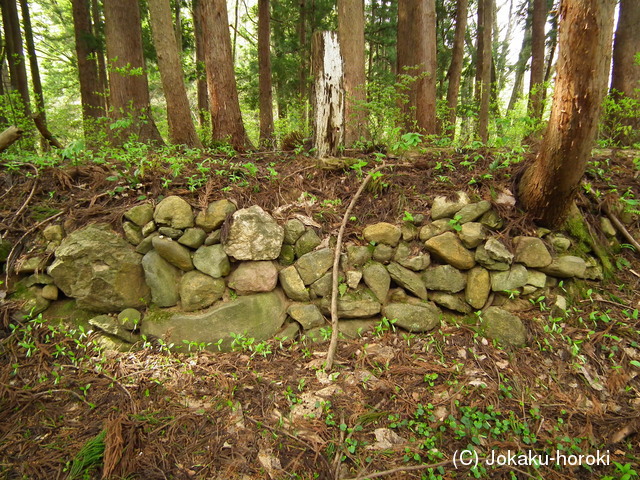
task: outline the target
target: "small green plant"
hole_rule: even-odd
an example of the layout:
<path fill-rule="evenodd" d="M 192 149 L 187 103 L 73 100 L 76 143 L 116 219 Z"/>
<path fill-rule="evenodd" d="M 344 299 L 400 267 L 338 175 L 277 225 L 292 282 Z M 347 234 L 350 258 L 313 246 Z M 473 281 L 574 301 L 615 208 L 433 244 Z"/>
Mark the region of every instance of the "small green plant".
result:
<path fill-rule="evenodd" d="M 383 335 L 390 330 L 395 332 L 395 328 L 394 324 L 397 322 L 397 319 L 388 319 L 384 316 L 375 326 L 373 330 L 373 334 L 379 337 Z"/>
<path fill-rule="evenodd" d="M 461 226 L 460 221 L 463 217 L 459 215 L 455 215 L 454 218 L 450 219 L 448 223 L 452 228 L 454 230 L 458 232 L 462 230 L 462 224 Z"/>

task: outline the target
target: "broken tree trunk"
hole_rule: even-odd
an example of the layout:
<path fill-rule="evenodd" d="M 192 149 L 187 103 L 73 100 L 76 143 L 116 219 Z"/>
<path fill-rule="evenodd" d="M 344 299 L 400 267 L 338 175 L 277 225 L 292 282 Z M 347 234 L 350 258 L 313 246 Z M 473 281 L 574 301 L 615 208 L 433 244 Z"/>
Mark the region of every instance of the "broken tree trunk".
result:
<path fill-rule="evenodd" d="M 3 131 L 0 135 L 0 153 L 6 149 L 15 142 L 22 136 L 23 131 L 15 126 L 11 126 Z"/>
<path fill-rule="evenodd" d="M 324 31 L 314 33 L 312 40 L 312 70 L 314 77 L 313 97 L 314 117 L 314 145 L 317 158 L 335 155 L 344 141 L 344 127 L 345 123 L 344 114 L 343 65 L 337 34 L 335 32 Z"/>

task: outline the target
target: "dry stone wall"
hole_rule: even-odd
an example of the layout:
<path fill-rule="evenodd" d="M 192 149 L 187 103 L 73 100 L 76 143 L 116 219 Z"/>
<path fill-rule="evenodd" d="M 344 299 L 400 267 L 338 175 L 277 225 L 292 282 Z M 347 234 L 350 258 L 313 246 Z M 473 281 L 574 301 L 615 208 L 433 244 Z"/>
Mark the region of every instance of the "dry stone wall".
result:
<path fill-rule="evenodd" d="M 206 210 L 196 212 L 184 199 L 171 195 L 158 203 L 135 206 L 124 214 L 123 225 L 124 238 L 104 226 L 91 225 L 65 236 L 58 225 L 44 232 L 54 259 L 44 273 L 35 273 L 22 280 L 22 287 L 32 293 L 30 306 L 37 314 L 62 295 L 76 300 L 79 307 L 103 314 L 92 319 L 90 324 L 110 337 L 131 343 L 142 337 L 159 338 L 176 348 L 194 344 L 225 349 L 240 335 L 261 341 L 277 336 L 293 336 L 302 331 L 311 338 L 318 338 L 330 315 L 333 252 L 329 240 L 297 218 L 280 223 L 258 206 L 238 210 L 233 202 L 224 199 L 211 203 Z M 481 330 L 488 337 L 513 345 L 526 344 L 526 326 L 505 304 L 509 297 L 538 296 L 546 288 L 553 288 L 561 278 L 602 279 L 602 269 L 593 257 L 582 258 L 568 253 L 572 241 L 560 235 L 524 236 L 506 240 L 499 232 L 502 221 L 488 201 L 473 202 L 461 191 L 454 199 L 435 197 L 428 222 L 421 213 L 399 225 L 381 222 L 364 227 L 361 245 L 347 245 L 340 259 L 338 311 L 344 335 L 355 335 L 361 328 L 369 328 L 383 317 L 394 320 L 396 326 L 411 332 L 429 332 L 451 315 L 466 316 L 478 311 Z"/>

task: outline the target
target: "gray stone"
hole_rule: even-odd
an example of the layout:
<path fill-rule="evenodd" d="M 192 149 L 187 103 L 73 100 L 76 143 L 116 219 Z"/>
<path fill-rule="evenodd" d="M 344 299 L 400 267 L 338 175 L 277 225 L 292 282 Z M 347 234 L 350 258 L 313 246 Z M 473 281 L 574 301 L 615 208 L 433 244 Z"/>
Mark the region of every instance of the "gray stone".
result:
<path fill-rule="evenodd" d="M 159 236 L 152 240 L 153 247 L 162 258 L 176 267 L 184 271 L 189 271 L 194 269 L 194 265 L 191 256 L 190 250 L 176 242 L 170 239 Z"/>
<path fill-rule="evenodd" d="M 498 307 L 489 307 L 483 313 L 482 327 L 484 331 L 484 335 L 490 339 L 494 339 L 501 343 L 516 346 L 523 346 L 526 342 L 527 335 L 525 327 L 519 317 Z"/>
<path fill-rule="evenodd" d="M 153 220 L 144 225 L 141 229 L 141 234 L 142 232 L 143 237 L 147 237 L 157 230 L 157 226 Z"/>
<path fill-rule="evenodd" d="M 461 270 L 467 270 L 473 267 L 476 263 L 473 254 L 463 246 L 457 235 L 452 232 L 445 232 L 443 234 L 433 237 L 426 241 L 425 246 L 429 252 L 436 255 L 445 262 Z"/>
<path fill-rule="evenodd" d="M 451 310 L 465 314 L 469 313 L 473 310 L 465 300 L 463 294 L 452 294 L 444 292 L 429 292 L 429 299 L 439 305 Z"/>
<path fill-rule="evenodd" d="M 364 228 L 363 235 L 367 242 L 372 242 L 376 244 L 383 244 L 395 247 L 401 239 L 401 229 L 394 225 L 385 222 L 381 222 L 376 224 L 370 225 Z"/>
<path fill-rule="evenodd" d="M 213 231 L 206 237 L 204 244 L 206 246 L 210 246 L 214 245 L 219 244 L 221 243 L 222 229 L 218 229 Z"/>
<path fill-rule="evenodd" d="M 365 264 L 372 259 L 372 249 L 368 246 L 356 246 L 350 245 L 346 247 L 347 255 L 347 260 L 349 265 L 353 267 L 361 266 Z"/>
<path fill-rule="evenodd" d="M 182 272 L 177 268 L 162 258 L 157 251 L 153 250 L 145 255 L 142 260 L 146 283 L 150 287 L 152 303 L 160 307 L 170 307 L 176 305 L 179 300 L 179 285 Z"/>
<path fill-rule="evenodd" d="M 45 256 L 37 255 L 35 256 L 24 256 L 20 257 L 15 268 L 17 274 L 24 274 L 38 272 L 44 270 L 47 264 L 47 260 Z"/>
<path fill-rule="evenodd" d="M 465 292 L 465 299 L 467 303 L 477 310 L 483 308 L 488 298 L 491 291 L 491 281 L 489 271 L 480 266 L 476 266 L 467 273 L 467 284 Z"/>
<path fill-rule="evenodd" d="M 283 243 L 284 229 L 268 214 L 257 205 L 235 212 L 232 217 L 232 221 L 224 247 L 226 254 L 238 260 L 273 260 L 278 258 Z"/>
<path fill-rule="evenodd" d="M 476 248 L 475 253 L 475 259 L 477 263 L 490 270 L 494 270 L 503 271 L 509 270 L 511 264 L 504 262 L 499 262 L 493 259 L 485 248 L 483 243 Z"/>
<path fill-rule="evenodd" d="M 294 248 L 296 256 L 299 258 L 308 253 L 313 251 L 317 247 L 321 244 L 321 239 L 313 229 L 308 229 L 301 235 L 295 243 L 295 247 Z"/>
<path fill-rule="evenodd" d="M 234 203 L 226 199 L 222 199 L 209 204 L 206 210 L 199 212 L 196 217 L 195 224 L 206 232 L 210 232 L 221 227 L 227 217 L 235 212 L 237 208 Z"/>
<path fill-rule="evenodd" d="M 487 234 L 485 228 L 481 223 L 475 222 L 469 222 L 462 225 L 458 235 L 462 243 L 466 248 L 471 249 L 475 248 L 482 243 L 482 241 L 486 239 Z"/>
<path fill-rule="evenodd" d="M 189 314 L 169 314 L 165 312 L 152 312 L 145 317 L 141 327 L 141 333 L 151 338 L 162 338 L 167 344 L 173 344 L 172 349 L 179 350 L 186 349 L 184 341 L 194 344 L 204 344 L 207 349 L 229 351 L 232 347 L 233 335 L 242 335 L 260 342 L 270 339 L 279 331 L 286 317 L 286 300 L 280 291 L 276 290 L 272 292 L 243 296 L 228 302 L 224 302 L 201 313 Z"/>
<path fill-rule="evenodd" d="M 160 235 L 169 238 L 173 240 L 177 240 L 179 238 L 184 234 L 183 230 L 174 228 L 172 227 L 163 226 L 157 229 Z"/>
<path fill-rule="evenodd" d="M 369 289 L 363 289 L 352 292 L 348 292 L 344 295 L 338 298 L 337 303 L 338 318 L 364 318 L 371 317 L 380 313 L 381 306 L 374 294 Z M 328 295 L 320 300 L 320 308 L 325 315 L 330 315 L 330 309 L 331 299 Z"/>
<path fill-rule="evenodd" d="M 527 267 L 534 268 L 539 268 L 548 266 L 551 262 L 552 258 L 544 243 L 540 238 L 520 236 L 514 239 L 515 251 L 514 261 L 523 264 Z"/>
<path fill-rule="evenodd" d="M 398 285 L 412 293 L 419 298 L 423 300 L 427 298 L 427 293 L 426 288 L 419 275 L 405 268 L 394 262 L 392 262 L 386 267 L 389 273 L 391 278 Z"/>
<path fill-rule="evenodd" d="M 529 295 L 535 292 L 540 288 L 532 285 L 528 285 L 528 284 L 523 287 L 522 288 L 522 294 L 525 295 Z"/>
<path fill-rule="evenodd" d="M 550 241 L 552 245 L 556 252 L 566 252 L 571 246 L 571 241 L 567 238 L 562 235 L 555 235 L 549 236 Z"/>
<path fill-rule="evenodd" d="M 405 222 L 401 227 L 402 240 L 406 242 L 412 241 L 418 238 L 419 233 L 419 229 L 414 223 Z"/>
<path fill-rule="evenodd" d="M 203 229 L 197 228 L 188 228 L 179 238 L 177 242 L 189 248 L 196 249 L 203 245 L 206 238 L 206 233 Z"/>
<path fill-rule="evenodd" d="M 428 290 L 436 290 L 454 293 L 461 291 L 465 288 L 467 280 L 466 275 L 450 265 L 442 265 L 427 269 L 422 275 L 423 282 Z"/>
<path fill-rule="evenodd" d="M 356 289 L 358 286 L 363 276 L 363 273 L 359 271 L 351 270 L 353 271 L 347 271 L 346 274 L 346 283 L 348 287 L 352 289 Z"/>
<path fill-rule="evenodd" d="M 20 290 L 13 294 L 10 298 L 20 303 L 19 312 L 22 316 L 31 318 L 43 312 L 49 308 L 51 302 L 42 296 L 42 288 L 33 286 L 28 288 Z"/>
<path fill-rule="evenodd" d="M 431 302 L 416 303 L 418 304 L 398 303 L 391 303 L 385 306 L 383 310 L 384 316 L 390 320 L 396 319 L 395 325 L 411 332 L 427 332 L 439 327 L 442 312 L 436 305 Z"/>
<path fill-rule="evenodd" d="M 306 228 L 304 224 L 298 219 L 291 219 L 286 222 L 284 226 L 284 236 L 283 243 L 287 245 L 294 245 L 299 238 L 305 233 Z"/>
<path fill-rule="evenodd" d="M 372 291 L 380 303 L 384 303 L 389 291 L 391 279 L 390 275 L 386 268 L 382 264 L 375 262 L 370 262 L 363 268 L 363 278 L 365 283 Z"/>
<path fill-rule="evenodd" d="M 460 209 L 455 215 L 456 219 L 458 217 L 458 222 L 462 225 L 466 223 L 475 221 L 490 210 L 491 206 L 490 202 L 483 200 L 479 202 L 467 205 Z"/>
<path fill-rule="evenodd" d="M 228 286 L 237 292 L 238 294 L 243 295 L 254 293 L 269 292 L 275 289 L 278 279 L 278 271 L 275 265 L 272 261 L 255 261 L 253 262 L 243 262 L 228 276 L 227 281 Z"/>
<path fill-rule="evenodd" d="M 159 236 L 159 233 L 153 232 L 148 236 L 144 238 L 140 244 L 136 247 L 135 251 L 140 254 L 143 255 L 147 253 L 153 249 L 153 239 Z"/>
<path fill-rule="evenodd" d="M 484 247 L 490 258 L 497 262 L 511 264 L 513 261 L 514 256 L 500 241 L 495 238 L 490 238 L 485 242 Z"/>
<path fill-rule="evenodd" d="M 431 219 L 436 220 L 441 219 L 446 217 L 451 218 L 470 202 L 468 195 L 464 192 L 457 192 L 457 198 L 452 200 L 449 199 L 443 196 L 439 196 L 434 199 L 431 210 Z"/>
<path fill-rule="evenodd" d="M 600 225 L 601 229 L 606 236 L 610 238 L 616 237 L 617 233 L 617 232 L 611 221 L 606 217 L 600 217 Z"/>
<path fill-rule="evenodd" d="M 142 241 L 144 237 L 143 236 L 140 227 L 130 222 L 123 222 L 123 229 L 125 238 L 128 242 L 135 246 L 139 245 Z"/>
<path fill-rule="evenodd" d="M 56 250 L 56 259 L 48 270 L 57 285 L 66 296 L 77 299 L 77 304 L 81 308 L 98 312 L 119 311 L 127 307 L 139 307 L 144 306 L 149 297 L 150 292 L 144 280 L 144 274 L 141 264 L 141 256 L 136 253 L 128 242 L 107 228 L 93 225 L 79 230 L 67 236 Z"/>
<path fill-rule="evenodd" d="M 230 271 L 230 262 L 228 257 L 220 243 L 215 245 L 199 247 L 193 255 L 193 263 L 196 269 L 215 278 L 220 278 L 228 275 Z"/>
<path fill-rule="evenodd" d="M 117 317 L 119 324 L 123 326 L 127 330 L 132 331 L 137 330 L 140 324 L 142 319 L 142 315 L 140 311 L 136 309 L 131 308 L 127 308 L 120 312 Z"/>
<path fill-rule="evenodd" d="M 439 219 L 432 222 L 423 226 L 420 230 L 419 235 L 419 239 L 423 242 L 425 242 L 431 238 L 439 235 L 448 231 L 452 231 L 453 227 L 451 223 L 449 218 L 442 218 L 444 219 Z"/>
<path fill-rule="evenodd" d="M 63 226 L 58 224 L 54 224 L 46 227 L 43 231 L 43 237 L 49 242 L 55 242 L 59 243 L 64 239 L 65 234 Z"/>
<path fill-rule="evenodd" d="M 194 220 L 191 206 L 183 199 L 177 196 L 170 196 L 163 199 L 156 207 L 154 212 L 153 219 L 158 225 L 166 225 L 178 229 L 188 228 L 194 226 Z"/>
<path fill-rule="evenodd" d="M 332 267 L 334 254 L 332 250 L 328 248 L 315 251 L 306 254 L 299 258 L 295 264 L 295 268 L 297 269 L 300 276 L 305 285 L 309 285 L 316 281 Z"/>
<path fill-rule="evenodd" d="M 416 255 L 409 245 L 403 242 L 401 242 L 396 249 L 393 260 L 402 266 L 413 271 L 421 271 L 425 269 L 430 265 L 431 261 L 429 253 Z"/>
<path fill-rule="evenodd" d="M 338 322 L 338 330 L 345 338 L 352 339 L 360 338 L 366 333 L 372 331 L 379 322 L 379 319 L 375 318 L 373 319 L 350 319 Z"/>
<path fill-rule="evenodd" d="M 182 309 L 187 312 L 199 310 L 209 307 L 217 301 L 222 298 L 226 288 L 224 279 L 218 278 L 214 278 L 198 271 L 192 271 L 184 274 L 180 283 L 180 297 Z"/>
<path fill-rule="evenodd" d="M 309 290 L 313 298 L 323 297 L 331 295 L 332 287 L 332 272 L 330 271 L 324 275 L 318 280 L 311 285 Z"/>
<path fill-rule="evenodd" d="M 393 258 L 394 254 L 394 248 L 386 244 L 380 244 L 374 247 L 372 256 L 373 260 L 383 263 L 387 263 Z"/>
<path fill-rule="evenodd" d="M 535 270 L 528 269 L 527 273 L 528 275 L 526 284 L 532 286 L 539 288 L 544 288 L 546 285 L 546 281 L 547 277 L 545 273 Z"/>
<path fill-rule="evenodd" d="M 125 212 L 124 217 L 138 226 L 141 227 L 145 225 L 153 219 L 154 212 L 154 208 L 151 204 L 145 203 L 147 204 L 138 205 L 131 208 Z"/>
<path fill-rule="evenodd" d="M 310 299 L 309 292 L 306 288 L 295 266 L 289 266 L 279 272 L 279 277 L 280 283 L 284 291 L 289 298 L 295 301 L 302 302 L 308 302 Z"/>
<path fill-rule="evenodd" d="M 45 299 L 50 301 L 54 301 L 58 299 L 59 293 L 59 288 L 54 285 L 46 285 L 42 288 L 41 292 L 41 296 Z"/>
<path fill-rule="evenodd" d="M 495 271 L 491 272 L 491 287 L 493 292 L 513 291 L 527 284 L 528 276 L 528 271 L 523 265 L 517 264 L 511 267 L 508 271 Z"/>
<path fill-rule="evenodd" d="M 552 262 L 547 267 L 539 269 L 548 275 L 561 278 L 567 278 L 574 277 L 583 278 L 585 274 L 587 266 L 586 262 L 581 258 L 575 256 L 568 255 L 554 258 Z"/>
<path fill-rule="evenodd" d="M 488 228 L 494 230 L 502 228 L 504 222 L 497 212 L 492 209 L 487 212 L 480 218 L 479 222 Z"/>
<path fill-rule="evenodd" d="M 317 306 L 312 304 L 305 304 L 295 303 L 290 305 L 287 312 L 291 317 L 301 325 L 304 330 L 307 330 L 324 325 L 326 322 L 324 317 Z"/>
<path fill-rule="evenodd" d="M 53 279 L 50 275 L 42 273 L 33 274 L 19 282 L 22 286 L 26 287 L 30 287 L 36 285 L 49 285 L 54 283 Z"/>
<path fill-rule="evenodd" d="M 292 265 L 295 261 L 295 251 L 293 245 L 283 244 L 278 260 L 279 263 L 285 266 Z"/>
<path fill-rule="evenodd" d="M 285 343 L 289 343 L 295 340 L 299 335 L 301 329 L 300 325 L 296 322 L 286 322 L 282 328 L 274 337 L 275 339 Z"/>
<path fill-rule="evenodd" d="M 604 273 L 601 265 L 592 257 L 588 257 L 586 263 L 587 265 L 583 278 L 591 280 L 596 280 L 600 281 L 604 279 Z"/>
<path fill-rule="evenodd" d="M 140 339 L 139 336 L 124 328 L 116 318 L 108 315 L 100 315 L 91 319 L 90 319 L 88 323 L 99 330 L 115 337 L 127 343 L 134 343 Z"/>

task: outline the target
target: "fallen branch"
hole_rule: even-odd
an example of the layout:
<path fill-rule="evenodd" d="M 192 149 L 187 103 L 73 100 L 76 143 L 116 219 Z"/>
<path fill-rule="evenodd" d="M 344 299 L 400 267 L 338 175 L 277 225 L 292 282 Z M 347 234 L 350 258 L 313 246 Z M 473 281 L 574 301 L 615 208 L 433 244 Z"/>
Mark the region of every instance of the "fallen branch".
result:
<path fill-rule="evenodd" d="M 0 153 L 6 149 L 22 137 L 23 131 L 17 127 L 11 126 L 3 131 L 0 135 Z"/>
<path fill-rule="evenodd" d="M 51 146 L 55 147 L 60 150 L 64 149 L 64 148 L 47 127 L 41 115 L 34 115 L 33 120 L 37 128 L 40 133 L 48 142 Z"/>
<path fill-rule="evenodd" d="M 619 232 L 628 240 L 631 245 L 635 248 L 636 252 L 640 254 L 640 244 L 630 233 L 624 225 L 612 211 L 605 202 L 602 206 L 603 210 L 607 216 L 611 221 Z"/>

